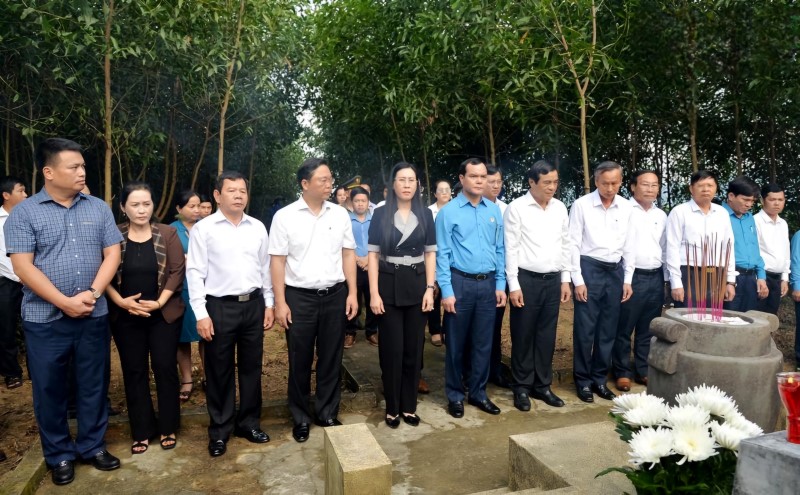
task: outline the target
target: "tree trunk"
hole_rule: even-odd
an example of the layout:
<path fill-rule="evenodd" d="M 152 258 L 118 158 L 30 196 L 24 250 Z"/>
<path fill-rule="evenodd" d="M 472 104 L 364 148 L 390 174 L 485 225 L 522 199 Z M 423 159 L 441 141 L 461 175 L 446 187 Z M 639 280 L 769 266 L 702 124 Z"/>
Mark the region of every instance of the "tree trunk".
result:
<path fill-rule="evenodd" d="M 249 166 L 248 180 L 249 188 L 249 196 L 246 208 L 246 213 L 249 214 L 252 203 L 254 182 L 253 183 L 254 173 L 255 154 L 256 146 L 256 138 L 257 134 L 254 132 L 252 136 L 251 143 Z"/>
<path fill-rule="evenodd" d="M 743 175 L 743 164 L 741 144 L 740 114 L 740 108 L 738 100 L 734 102 L 734 106 L 735 145 L 736 157 L 736 163 L 737 175 Z"/>
<path fill-rule="evenodd" d="M 210 127 L 211 121 L 213 117 L 210 117 L 207 121 L 204 130 L 204 140 L 203 144 L 201 148 L 200 154 L 195 164 L 191 181 L 190 188 L 191 190 L 195 190 L 200 169 L 203 163 L 204 159 L 210 139 L 211 135 L 210 131 Z"/>
<path fill-rule="evenodd" d="M 427 154 L 427 146 L 425 129 L 423 124 L 421 127 L 422 147 L 424 172 L 426 180 L 426 190 L 427 202 L 428 204 L 432 203 L 431 198 L 430 192 L 431 192 L 429 168 Z"/>
<path fill-rule="evenodd" d="M 168 137 L 164 157 L 164 176 L 161 194 L 157 208 L 156 207 L 154 215 L 158 218 L 164 218 L 168 210 L 167 201 L 167 192 L 169 188 L 170 165 L 173 142 L 174 106 L 170 112 Z M 176 166 L 174 162 L 172 166 Z"/>
<path fill-rule="evenodd" d="M 629 122 L 630 158 L 630 163 L 629 168 L 633 171 L 637 170 L 637 161 L 638 139 L 636 123 L 635 116 L 632 116 Z"/>
<path fill-rule="evenodd" d="M 105 32 L 104 36 L 105 44 L 104 69 L 104 82 L 105 104 L 104 127 L 105 154 L 104 161 L 104 176 L 105 180 L 104 189 L 104 198 L 107 204 L 111 207 L 112 193 L 112 127 L 112 106 L 111 83 L 111 56 L 112 50 L 111 33 L 114 11 L 114 0 L 108 0 L 108 10 L 105 25 Z"/>
<path fill-rule="evenodd" d="M 397 126 L 393 109 L 390 113 L 396 140 L 401 158 L 404 163 L 406 161 L 400 136 Z"/>
<path fill-rule="evenodd" d="M 11 175 L 10 160 L 10 154 L 11 146 L 10 139 L 11 141 L 10 127 L 11 123 L 10 118 L 6 121 L 5 132 L 4 148 L 5 170 L 6 176 Z M 10 114 L 10 110 L 8 113 Z"/>
<path fill-rule="evenodd" d="M 494 133 L 493 120 L 493 111 L 491 101 L 489 101 L 487 105 L 488 107 L 488 132 L 490 151 L 490 162 L 492 166 L 496 166 L 496 153 Z"/>
<path fill-rule="evenodd" d="M 230 58 L 226 75 L 226 88 L 220 112 L 219 147 L 218 148 L 218 174 L 221 174 L 223 170 L 224 144 L 225 135 L 226 115 L 232 93 L 233 81 L 233 73 L 236 63 L 240 46 L 240 41 L 246 0 L 240 0 L 239 11 L 237 22 L 233 52 Z"/>
<path fill-rule="evenodd" d="M 776 145 L 775 124 L 775 120 L 774 116 L 769 116 L 769 127 L 770 131 L 769 146 L 770 151 L 769 160 L 770 182 L 776 182 L 777 178 L 777 170 L 776 166 L 777 162 L 776 157 Z"/>

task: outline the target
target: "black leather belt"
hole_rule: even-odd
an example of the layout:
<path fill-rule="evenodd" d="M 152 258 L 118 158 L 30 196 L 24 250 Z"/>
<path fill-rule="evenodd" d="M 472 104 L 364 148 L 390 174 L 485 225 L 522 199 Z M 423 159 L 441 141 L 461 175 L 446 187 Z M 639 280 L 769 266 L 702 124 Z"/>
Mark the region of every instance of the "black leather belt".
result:
<path fill-rule="evenodd" d="M 530 277 L 535 279 L 548 280 L 556 278 L 560 276 L 560 272 L 541 273 L 519 268 L 519 273 L 524 274 Z"/>
<path fill-rule="evenodd" d="M 256 289 L 250 293 L 242 295 L 213 296 L 208 296 L 206 297 L 229 302 L 248 302 L 256 298 L 261 296 L 263 290 L 259 289 Z"/>
<path fill-rule="evenodd" d="M 451 272 L 458 274 L 466 278 L 477 280 L 485 280 L 495 275 L 495 272 L 491 272 L 474 274 L 467 273 L 451 266 Z"/>
<path fill-rule="evenodd" d="M 757 273 L 757 269 L 753 268 L 752 268 L 735 267 L 736 271 L 741 275 L 756 275 Z"/>
<path fill-rule="evenodd" d="M 776 273 L 767 271 L 766 274 L 767 278 L 779 279 L 782 278 L 782 274 L 780 273 Z"/>
<path fill-rule="evenodd" d="M 658 267 L 660 268 L 649 269 L 635 268 L 635 273 L 640 274 L 650 275 L 659 273 L 663 273 L 663 267 Z"/>
<path fill-rule="evenodd" d="M 345 282 L 340 282 L 329 287 L 317 289 L 296 287 L 287 285 L 286 288 L 309 294 L 315 295 L 320 297 L 335 293 L 345 286 Z"/>
<path fill-rule="evenodd" d="M 607 270 L 616 270 L 620 266 L 621 262 L 607 262 L 588 256 L 581 255 L 580 258 L 582 261 L 586 261 L 595 265 L 603 268 Z"/>

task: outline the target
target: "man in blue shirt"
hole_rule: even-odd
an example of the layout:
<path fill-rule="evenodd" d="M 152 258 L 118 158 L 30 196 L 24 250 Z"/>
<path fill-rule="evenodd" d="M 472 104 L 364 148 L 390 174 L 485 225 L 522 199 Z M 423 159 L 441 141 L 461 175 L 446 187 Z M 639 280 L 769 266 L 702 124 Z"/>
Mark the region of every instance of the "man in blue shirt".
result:
<path fill-rule="evenodd" d="M 357 294 L 359 305 L 357 317 L 348 321 L 344 343 L 344 349 L 352 348 L 356 340 L 356 332 L 358 328 L 358 322 L 362 310 L 365 306 L 365 321 L 364 325 L 366 339 L 372 346 L 378 346 L 377 319 L 370 307 L 370 296 L 367 266 L 367 256 L 368 234 L 372 217 L 368 191 L 361 187 L 355 187 L 350 191 L 350 195 L 353 211 L 349 212 L 356 245 L 355 249 L 357 269 Z"/>
<path fill-rule="evenodd" d="M 455 418 L 463 417 L 464 377 L 468 386 L 469 403 L 490 414 L 499 414 L 500 410 L 488 397 L 485 390 L 488 379 L 493 328 L 496 308 L 506 305 L 503 221 L 499 206 L 483 197 L 487 183 L 487 167 L 480 159 L 472 158 L 463 162 L 459 169 L 459 179 L 463 189 L 459 195 L 440 210 L 436 218 L 437 256 L 437 281 L 441 289 L 447 335 L 445 378 L 448 412 Z M 470 369 L 463 370 L 464 350 L 468 346 L 470 350 Z"/>
<path fill-rule="evenodd" d="M 795 345 L 795 364 L 797 371 L 800 371 L 800 230 L 792 238 L 791 245 L 790 280 L 791 296 L 795 303 L 796 324 Z"/>
<path fill-rule="evenodd" d="M 729 214 L 734 237 L 734 250 L 735 268 L 737 272 L 735 297 L 730 301 L 724 303 L 724 308 L 728 310 L 744 312 L 757 308 L 758 300 L 766 298 L 768 294 L 764 264 L 759 248 L 758 236 L 754 218 L 750 210 L 759 195 L 758 186 L 750 179 L 741 175 L 728 184 L 727 201 L 722 204 Z"/>
<path fill-rule="evenodd" d="M 52 470 L 54 484 L 68 484 L 74 479 L 74 460 L 80 459 L 101 470 L 112 470 L 119 467 L 119 460 L 107 451 L 104 436 L 108 422 L 107 395 L 110 357 L 110 337 L 107 319 L 107 304 L 103 293 L 119 266 L 121 236 L 110 210 L 104 201 L 81 193 L 85 185 L 85 165 L 79 145 L 66 139 L 52 138 L 41 143 L 35 153 L 36 166 L 44 178 L 44 188 L 14 209 L 4 227 L 6 246 L 15 272 L 23 284 L 22 320 L 26 338 L 28 363 L 33 389 L 34 409 L 46 462 Z M 69 364 L 73 362 L 77 385 L 77 436 L 73 442 L 67 421 L 67 380 Z"/>

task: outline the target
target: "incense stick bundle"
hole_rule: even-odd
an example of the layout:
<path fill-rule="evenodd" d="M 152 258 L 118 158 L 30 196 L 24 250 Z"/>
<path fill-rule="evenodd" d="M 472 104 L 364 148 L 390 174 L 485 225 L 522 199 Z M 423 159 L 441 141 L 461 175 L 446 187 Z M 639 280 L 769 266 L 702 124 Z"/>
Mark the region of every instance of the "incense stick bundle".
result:
<path fill-rule="evenodd" d="M 692 277 L 694 264 L 692 262 L 691 264 L 689 243 L 687 242 L 685 246 L 686 252 L 687 281 L 685 295 L 685 300 L 686 306 L 688 310 L 687 314 L 692 315 Z"/>

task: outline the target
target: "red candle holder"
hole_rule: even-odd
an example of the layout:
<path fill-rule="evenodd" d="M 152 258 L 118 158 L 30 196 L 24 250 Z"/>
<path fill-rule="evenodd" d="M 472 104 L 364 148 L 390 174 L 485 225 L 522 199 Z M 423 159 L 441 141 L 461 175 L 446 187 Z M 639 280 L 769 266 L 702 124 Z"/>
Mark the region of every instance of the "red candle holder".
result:
<path fill-rule="evenodd" d="M 783 404 L 787 411 L 787 440 L 791 443 L 800 444 L 800 372 L 784 372 L 777 374 L 777 380 L 779 392 Z"/>

